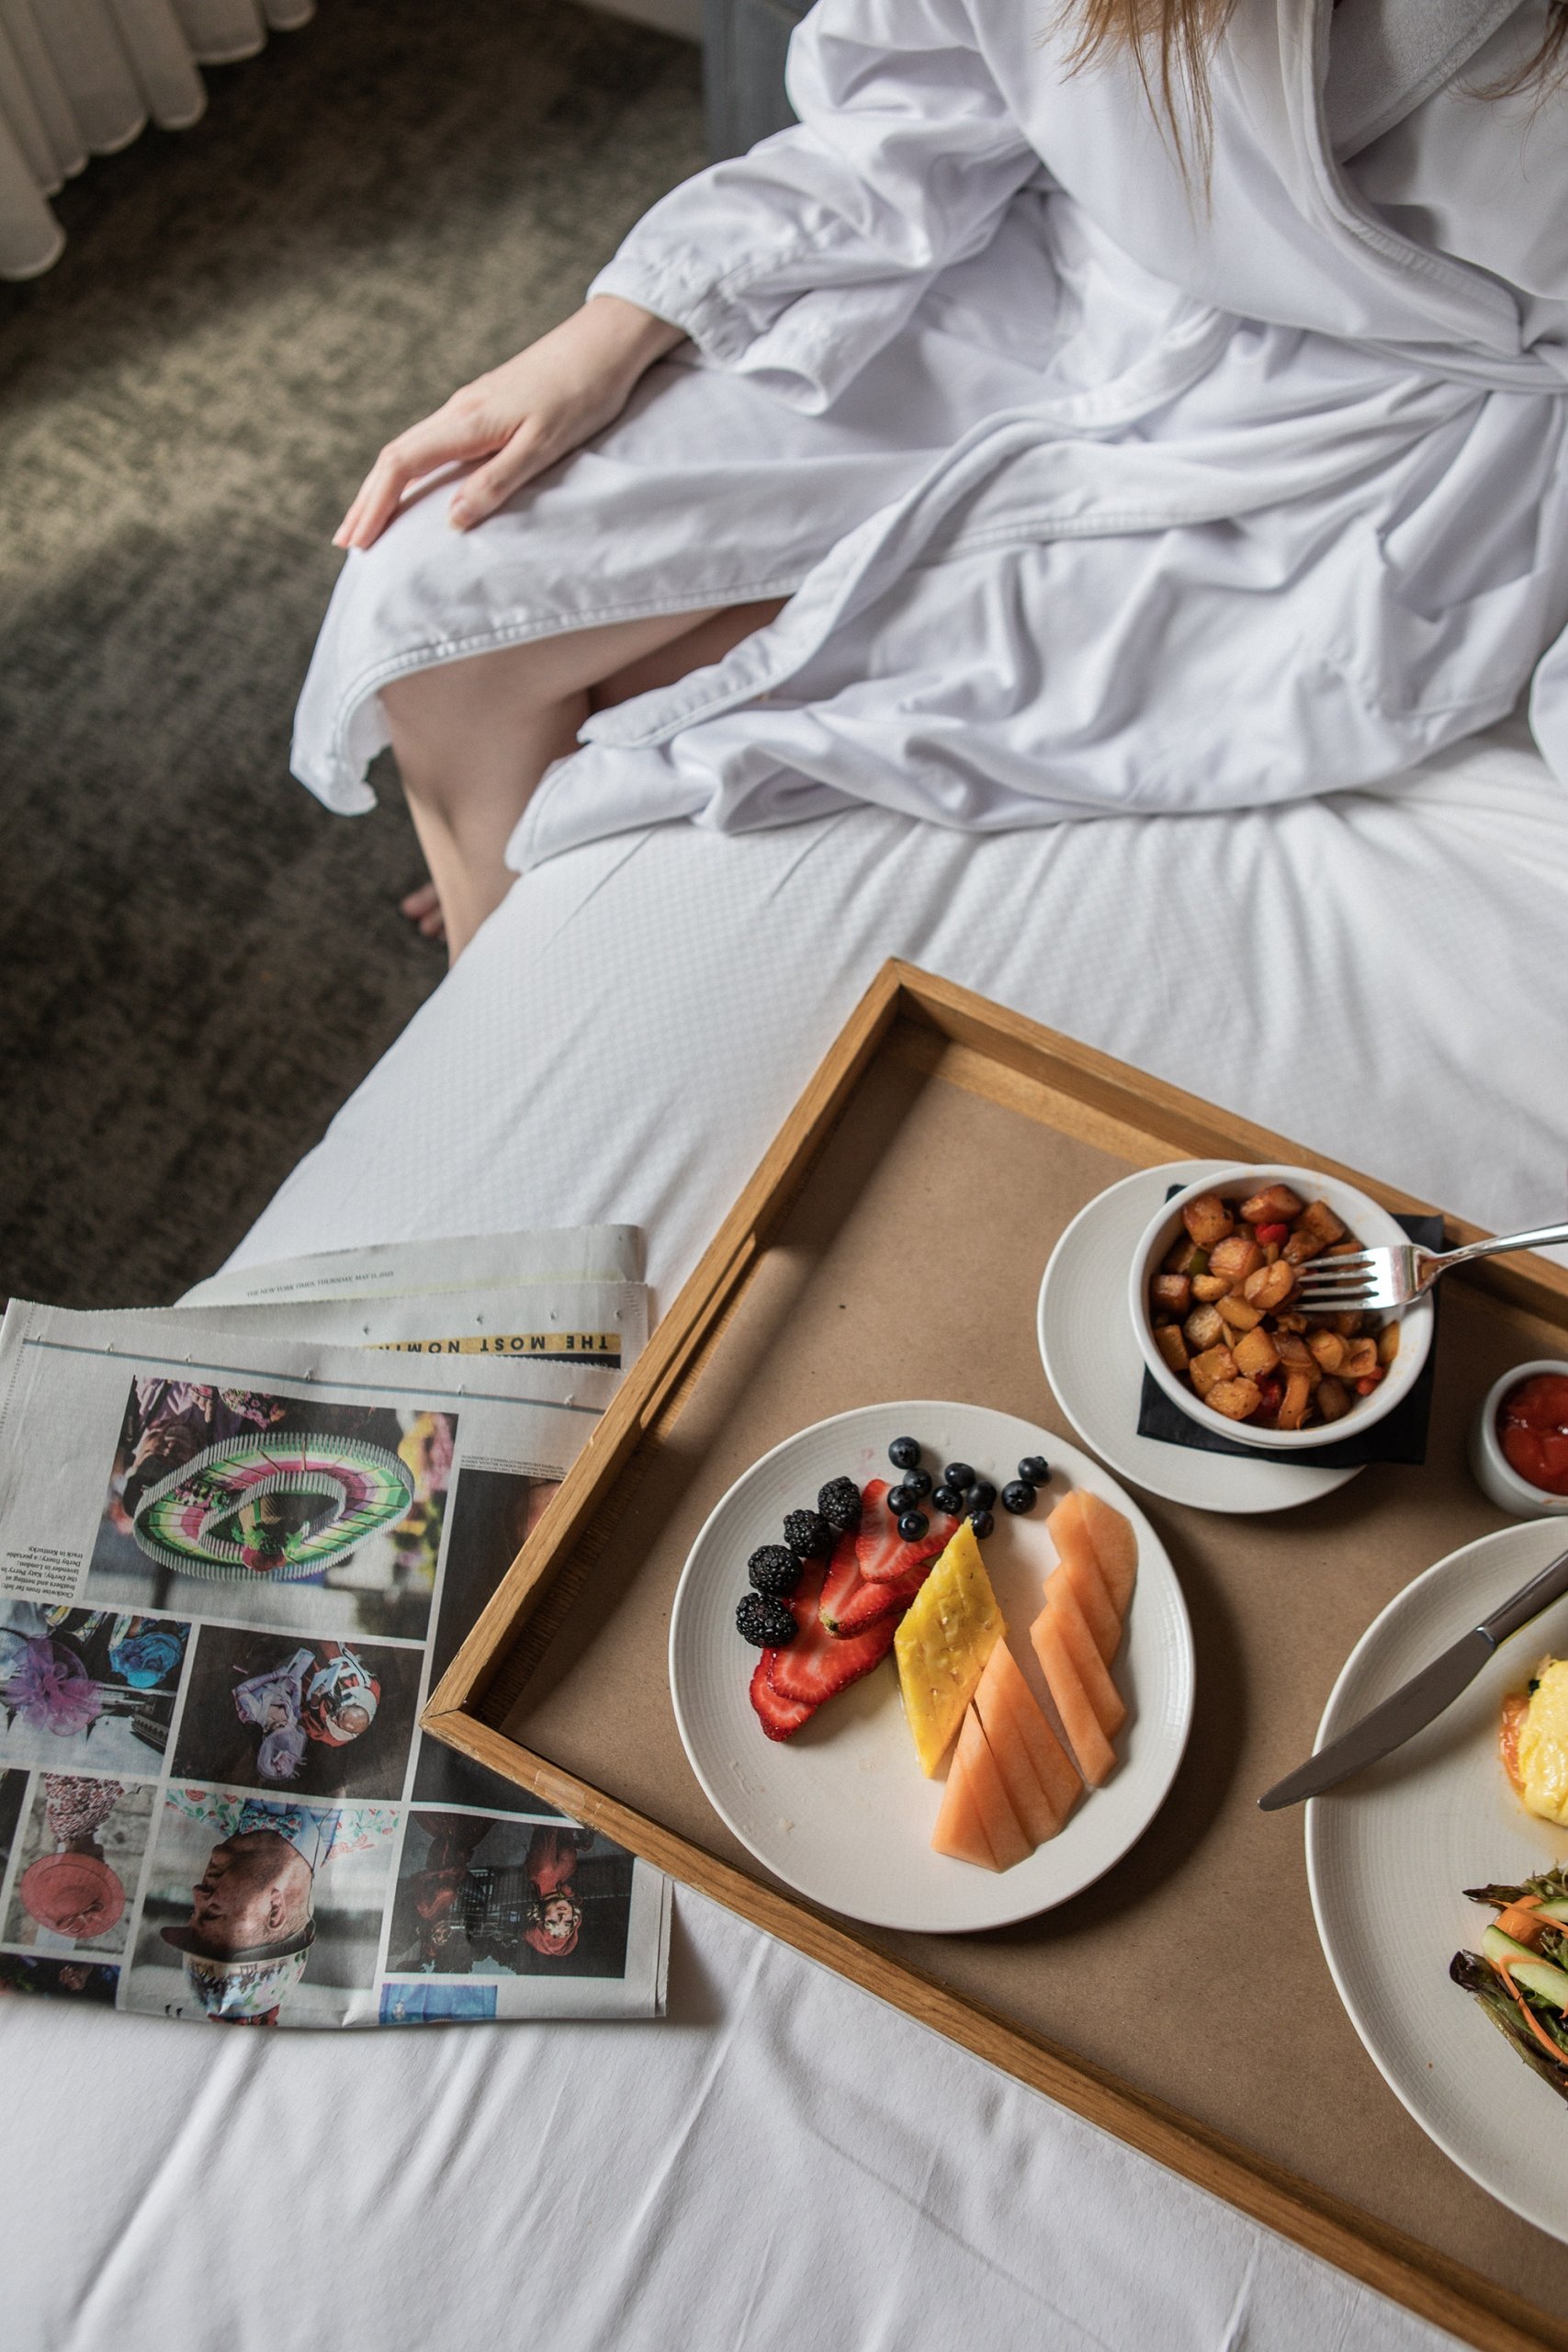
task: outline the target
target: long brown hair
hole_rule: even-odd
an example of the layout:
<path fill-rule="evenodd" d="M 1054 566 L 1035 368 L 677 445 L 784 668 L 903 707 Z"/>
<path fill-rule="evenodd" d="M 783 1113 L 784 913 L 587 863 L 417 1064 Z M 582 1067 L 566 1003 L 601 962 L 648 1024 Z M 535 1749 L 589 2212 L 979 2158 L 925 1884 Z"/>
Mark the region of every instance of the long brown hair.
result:
<path fill-rule="evenodd" d="M 1156 117 L 1168 127 L 1185 167 L 1190 140 L 1206 167 L 1212 139 L 1212 107 L 1208 74 L 1209 59 L 1239 0 L 1068 0 L 1066 15 L 1079 18 L 1072 56 L 1076 66 L 1085 67 L 1116 51 L 1132 54 Z M 1507 96 L 1534 84 L 1542 92 L 1568 79 L 1568 0 L 1549 0 L 1547 30 L 1536 51 L 1503 82 L 1487 85 L 1478 94 L 1490 98 Z"/>

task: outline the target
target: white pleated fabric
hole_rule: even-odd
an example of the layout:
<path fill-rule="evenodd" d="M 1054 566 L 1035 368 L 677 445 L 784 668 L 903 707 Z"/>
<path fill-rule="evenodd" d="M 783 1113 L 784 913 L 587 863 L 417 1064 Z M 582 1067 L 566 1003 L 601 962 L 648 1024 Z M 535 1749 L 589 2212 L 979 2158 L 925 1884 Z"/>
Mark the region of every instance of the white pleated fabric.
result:
<path fill-rule="evenodd" d="M 1446 2340 L 1091 2129 L 679 1890 L 667 2024 L 473 2027 L 342 2039 L 194 2032 L 45 2003 L 0 2003 L 0 2211 L 6 2215 L 6 2328 L 59 2352 L 270 2352 L 336 2333 L 348 2352 L 524 2346 L 539 2332 L 567 2352 L 951 2352 L 954 2344 L 1085 2352 L 1432 2352 Z M 566 853 L 528 874 L 265 1213 L 239 1254 L 248 1261 L 405 1237 L 625 1218 L 643 1224 L 658 1305 L 671 1298 L 883 956 L 899 953 L 1418 1194 L 1506 1230 L 1560 1210 L 1568 1149 L 1568 966 L 1560 943 L 1568 877 L 1568 802 L 1517 722 L 1388 788 L 1218 817 L 1111 819 L 978 840 L 867 808 L 744 838 L 665 826 Z M 1028 1239 L 1016 1294 L 994 1310 L 1031 1317 L 1042 1247 Z M 1391 2146 L 1408 2127 L 1387 2095 Z"/>
<path fill-rule="evenodd" d="M 151 122 L 164 130 L 186 130 L 200 119 L 207 100 L 198 66 L 248 58 L 264 46 L 269 29 L 291 29 L 310 20 L 316 0 L 0 0 L 0 278 L 23 279 L 39 275 L 58 259 L 66 239 L 47 200 L 96 153 L 109 153 L 130 143 Z"/>

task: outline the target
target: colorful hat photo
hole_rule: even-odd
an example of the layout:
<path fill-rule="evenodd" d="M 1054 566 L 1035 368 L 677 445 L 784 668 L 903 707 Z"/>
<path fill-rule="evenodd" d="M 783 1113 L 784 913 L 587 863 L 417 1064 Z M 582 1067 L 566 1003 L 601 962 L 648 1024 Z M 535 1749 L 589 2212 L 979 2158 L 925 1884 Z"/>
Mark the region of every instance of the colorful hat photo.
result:
<path fill-rule="evenodd" d="M 96 1856 L 68 1850 L 39 1858 L 23 1874 L 18 1890 L 23 1908 L 41 1928 L 84 1941 L 108 1932 L 122 1916 L 126 1901 L 124 1886 L 109 1864 Z"/>
<path fill-rule="evenodd" d="M 259 2025 L 276 2025 L 281 2000 L 299 1983 L 305 1972 L 310 1938 L 294 1948 L 273 1956 L 211 1957 L 186 1951 L 184 1962 L 185 1980 L 208 2018 L 215 2021 Z M 175 1941 L 175 1933 L 164 1929 L 165 1939 Z"/>

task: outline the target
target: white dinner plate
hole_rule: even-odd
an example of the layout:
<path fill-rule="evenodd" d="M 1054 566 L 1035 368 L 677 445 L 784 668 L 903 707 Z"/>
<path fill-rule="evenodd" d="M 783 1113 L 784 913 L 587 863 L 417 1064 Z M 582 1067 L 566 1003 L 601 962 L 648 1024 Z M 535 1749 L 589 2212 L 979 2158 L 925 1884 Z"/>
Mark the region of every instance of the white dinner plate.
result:
<path fill-rule="evenodd" d="M 1568 1655 L 1568 1599 L 1512 1638 L 1455 1703 L 1402 1750 L 1306 1806 L 1306 1854 L 1312 1901 L 1324 1951 L 1348 2012 L 1374 2063 L 1416 2120 L 1459 2166 L 1515 2212 L 1558 2238 L 1568 2240 L 1568 2173 L 1551 2157 L 1568 2124 L 1562 2102 L 1447 1973 L 1455 1951 L 1476 1948 L 1494 1913 L 1465 1899 L 1464 1887 L 1524 1880 L 1568 1856 L 1568 1834 L 1524 1812 L 1504 1774 L 1496 1747 L 1500 1705 L 1546 1652 Z M 1493 1610 L 1563 1548 L 1560 1521 L 1512 1526 L 1450 1555 L 1404 1589 L 1372 1623 L 1349 1657 L 1328 1701 L 1315 1745 L 1333 1739 Z"/>
<path fill-rule="evenodd" d="M 1188 1159 L 1138 1171 L 1095 1196 L 1063 1232 L 1045 1268 L 1037 1307 L 1038 1343 L 1046 1376 L 1062 1410 L 1084 1442 L 1124 1477 L 1165 1499 L 1218 1512 L 1261 1513 L 1294 1507 L 1332 1492 L 1358 1475 L 1358 1467 L 1316 1467 L 1272 1453 L 1249 1459 L 1177 1445 L 1139 1434 L 1138 1422 L 1145 1369 L 1126 1306 L 1129 1268 L 1142 1236 L 1168 1193 L 1235 1162 Z"/>
<path fill-rule="evenodd" d="M 760 1460 L 725 1495 L 696 1538 L 675 1596 L 670 1635 L 671 1686 L 676 1719 L 690 1762 L 716 1810 L 752 1854 L 802 1895 L 871 1925 L 936 1933 L 986 1928 L 1027 1917 L 1076 1894 L 1112 1866 L 1142 1834 L 1168 1793 L 1184 1749 L 1193 1707 L 1194 1667 L 1190 1627 L 1177 1577 L 1156 1532 L 1137 1507 L 1096 1463 L 1027 1421 L 982 1408 L 955 1403 L 906 1402 L 860 1408 L 799 1432 Z M 1054 1474 L 1032 1516 L 1013 1518 L 998 1506 L 983 1553 L 1018 1662 L 1054 1721 L 1027 1632 L 1043 1604 L 1042 1581 L 1055 1557 L 1043 1521 L 1068 1487 L 1083 1487 L 1127 1514 L 1137 1534 L 1140 1566 L 1123 1646 L 1113 1669 L 1130 1713 L 1115 1744 L 1122 1763 L 1103 1788 L 1087 1792 L 1060 1834 L 1011 1870 L 998 1874 L 936 1854 L 930 1843 L 944 1782 L 923 1777 L 904 1717 L 893 1657 L 828 1703 L 789 1741 L 770 1741 L 750 1705 L 749 1685 L 758 1655 L 735 1630 L 750 1552 L 780 1538 L 785 1512 L 814 1506 L 820 1487 L 834 1476 L 897 1478 L 886 1449 L 901 1433 L 917 1437 L 934 1476 L 948 1460 L 966 1460 L 1000 1488 L 1026 1455 L 1044 1453 Z"/>

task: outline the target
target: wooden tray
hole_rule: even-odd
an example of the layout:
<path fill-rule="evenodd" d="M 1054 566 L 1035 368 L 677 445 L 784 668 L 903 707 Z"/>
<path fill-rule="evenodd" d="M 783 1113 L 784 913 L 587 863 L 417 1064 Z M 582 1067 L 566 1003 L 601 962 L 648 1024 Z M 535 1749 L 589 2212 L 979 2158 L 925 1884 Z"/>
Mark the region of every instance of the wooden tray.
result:
<path fill-rule="evenodd" d="M 1464 1467 L 1466 1423 L 1485 1386 L 1513 1361 L 1568 1351 L 1568 1275 L 1541 1261 L 1484 1262 L 1447 1284 L 1427 1468 L 1370 1467 L 1339 1492 L 1302 1510 L 1248 1519 L 1214 1516 L 1143 1498 L 1179 1568 L 1194 1627 L 1198 1677 L 1194 1733 L 1171 1796 L 1145 1838 L 1098 1885 L 1037 1921 L 946 1939 L 868 1929 L 811 1907 L 771 1878 L 714 1816 L 681 1750 L 663 1671 L 671 1600 L 693 1538 L 717 1498 L 751 1461 L 802 1425 L 880 1396 L 955 1396 L 1067 1430 L 1038 1362 L 1033 1306 L 1055 1238 L 1087 1200 L 1134 1169 L 1195 1156 L 1315 1165 L 1346 1176 L 1395 1210 L 1427 1205 L 910 967 L 889 962 L 868 991 L 435 1692 L 423 1720 L 435 1735 L 1477 2346 L 1568 2346 L 1568 2249 L 1510 2214 L 1442 2156 L 1386 2088 L 1344 2014 L 1320 1953 L 1307 1895 L 1300 1817 L 1259 1815 L 1255 1796 L 1308 1751 L 1326 1693 L 1353 1644 L 1380 1608 L 1432 1560 L 1503 1522 Z M 1159 1952 L 1166 1990 L 1156 2018 L 1115 1961 L 1132 1935 Z M 1267 1970 L 1234 1967 L 1236 1889 L 1269 1930 Z"/>

